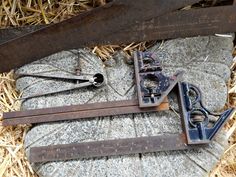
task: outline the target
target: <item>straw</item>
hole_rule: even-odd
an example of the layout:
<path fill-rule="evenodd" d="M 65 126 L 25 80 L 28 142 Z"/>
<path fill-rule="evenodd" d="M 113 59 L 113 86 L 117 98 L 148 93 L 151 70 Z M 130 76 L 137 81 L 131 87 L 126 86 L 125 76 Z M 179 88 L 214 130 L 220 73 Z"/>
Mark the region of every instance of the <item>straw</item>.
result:
<path fill-rule="evenodd" d="M 72 17 L 80 13 L 105 4 L 109 0 L 60 0 L 56 1 L 52 0 L 0 0 L 0 28 L 4 28 L 12 26 L 19 26 L 32 25 L 56 23 Z M 29 128 L 29 126 L 5 127 L 1 126 L 2 113 L 11 111 L 20 110 L 20 104 L 18 100 L 20 94 L 16 89 L 13 75 L 13 71 L 8 73 L 0 74 L 0 176 L 12 177 L 14 176 L 33 177 L 37 176 L 32 169 L 25 155 L 23 144 L 25 135 Z M 236 127 L 236 116 L 225 126 L 229 140 L 230 147 L 226 150 L 224 155 L 219 162 L 209 175 L 210 176 L 235 176 L 236 172 L 236 135 L 235 131 Z M 94 53 L 104 61 L 112 57 L 115 52 L 122 49 L 129 57 L 134 50 L 140 50 L 144 51 L 152 46 L 157 41 L 153 41 L 149 42 L 133 43 L 121 45 L 96 46 L 90 49 Z M 232 76 L 229 85 L 230 92 L 227 107 L 236 106 L 236 62 L 231 66 L 232 72 Z M 182 9 L 183 10 L 188 10 L 193 7 L 189 6 Z M 234 50 L 234 55 L 236 55 L 236 50 Z M 198 7 L 197 4 L 194 8 Z"/>

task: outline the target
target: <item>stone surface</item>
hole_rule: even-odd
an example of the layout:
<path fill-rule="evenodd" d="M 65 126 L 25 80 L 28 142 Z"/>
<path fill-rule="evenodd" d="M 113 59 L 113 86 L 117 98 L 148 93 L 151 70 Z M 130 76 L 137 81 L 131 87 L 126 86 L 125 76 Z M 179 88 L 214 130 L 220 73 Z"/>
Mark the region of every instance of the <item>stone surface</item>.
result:
<path fill-rule="evenodd" d="M 223 130 L 213 142 L 210 147 L 197 150 L 187 151 L 164 152 L 99 158 L 84 160 L 77 160 L 61 162 L 55 162 L 40 164 L 32 164 L 36 172 L 41 176 L 49 177 L 64 176 L 70 177 L 75 176 L 140 176 L 154 177 L 161 176 L 205 176 L 217 162 L 224 150 L 226 141 Z M 63 74 L 74 72 L 79 63 L 81 74 L 102 72 L 106 78 L 106 86 L 96 89 L 81 89 L 54 95 L 30 99 L 23 102 L 22 109 L 30 109 L 95 102 L 129 99 L 136 97 L 134 83 L 133 66 L 125 63 L 126 58 L 122 53 L 118 54 L 111 59 L 108 66 L 104 67 L 103 63 L 95 56 L 86 50 L 74 50 L 56 54 L 21 68 L 16 72 L 25 72 L 29 73 L 42 72 L 54 72 Z M 194 38 L 179 39 L 167 41 L 160 47 L 151 49 L 162 61 L 167 74 L 171 74 L 178 70 L 185 70 L 184 80 L 199 86 L 203 92 L 204 104 L 212 110 L 218 110 L 222 108 L 227 98 L 227 89 L 225 81 L 229 78 L 230 72 L 229 67 L 232 60 L 231 52 L 233 47 L 232 38 L 206 37 L 198 37 Z M 28 153 L 30 147 L 36 146 L 80 142 L 121 138 L 136 137 L 181 132 L 181 128 L 179 116 L 171 110 L 155 113 L 118 116 L 123 119 L 115 119 L 115 117 L 97 117 L 93 119 L 78 121 L 69 121 L 57 123 L 42 124 L 35 126 L 27 133 L 25 141 L 26 152 Z M 17 79 L 17 86 L 23 93 L 23 95 L 30 95 L 43 89 L 49 90 L 67 85 L 67 83 L 60 81 L 47 80 L 28 77 Z"/>

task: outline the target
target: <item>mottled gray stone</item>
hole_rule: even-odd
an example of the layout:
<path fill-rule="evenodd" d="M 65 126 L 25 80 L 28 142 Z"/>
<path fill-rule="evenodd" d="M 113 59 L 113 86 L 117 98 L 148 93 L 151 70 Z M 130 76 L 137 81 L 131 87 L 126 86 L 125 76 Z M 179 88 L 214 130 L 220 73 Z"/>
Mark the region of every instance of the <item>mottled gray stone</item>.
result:
<path fill-rule="evenodd" d="M 86 160 L 77 160 L 61 162 L 53 162 L 41 164 L 32 164 L 35 171 L 41 176 L 50 177 L 65 176 L 69 177 L 74 176 L 143 176 L 147 177 L 168 176 L 205 176 L 219 159 L 223 152 L 227 142 L 223 130 L 212 143 L 210 147 L 195 150 L 152 153 L 110 157 L 98 158 Z M 54 95 L 30 99 L 23 102 L 22 109 L 30 109 L 86 103 L 129 99 L 136 98 L 136 94 L 134 81 L 133 66 L 126 64 L 126 57 L 121 53 L 116 55 L 109 61 L 105 68 L 101 61 L 87 50 L 74 50 L 56 54 L 21 68 L 17 72 L 25 72 L 29 73 L 42 72 L 58 73 L 62 75 L 74 72 L 77 66 L 80 66 L 81 73 L 86 74 L 90 73 L 93 74 L 100 72 L 104 74 L 106 78 L 106 84 L 104 87 L 95 89 L 89 88 L 80 89 Z M 229 67 L 232 61 L 231 51 L 233 46 L 231 38 L 212 37 L 199 37 L 166 41 L 160 48 L 155 48 L 154 53 L 162 60 L 165 74 L 172 74 L 179 70 L 185 71 L 184 80 L 199 86 L 203 93 L 203 102 L 211 110 L 217 110 L 222 109 L 227 98 L 227 89 L 225 81 L 229 79 L 230 73 Z M 25 140 L 25 146 L 27 154 L 30 147 L 91 141 L 156 135 L 181 132 L 181 125 L 179 115 L 170 110 L 156 113 L 150 113 L 109 117 L 98 117 L 87 120 L 58 122 L 60 123 L 41 124 L 33 127 L 27 134 Z M 17 80 L 17 87 L 22 91 L 25 96 L 30 95 L 43 89 L 50 90 L 66 86 L 66 82 L 40 79 L 29 77 L 24 77 Z"/>
<path fill-rule="evenodd" d="M 213 36 L 207 36 L 205 37 L 200 37 L 186 38 L 185 40 L 179 39 L 171 40 L 167 41 L 162 45 L 158 48 L 150 49 L 152 51 L 163 61 L 163 64 L 173 66 L 186 66 L 195 62 L 202 62 L 206 63 L 207 62 L 220 63 L 225 65 L 230 66 L 232 62 L 232 56 L 233 44 L 232 42 L 233 38 L 225 38 Z"/>
<path fill-rule="evenodd" d="M 208 109 L 212 111 L 216 111 L 222 109 L 222 107 L 224 107 L 227 97 L 227 87 L 224 80 L 220 77 L 214 74 L 212 74 L 198 70 L 195 68 L 187 69 L 189 68 L 179 67 L 174 67 L 176 68 L 170 67 L 165 67 L 164 71 L 169 74 L 172 75 L 177 71 L 183 71 L 185 72 L 183 81 L 185 81 L 193 84 L 198 86 L 200 89 L 202 93 L 202 97 L 203 103 Z"/>

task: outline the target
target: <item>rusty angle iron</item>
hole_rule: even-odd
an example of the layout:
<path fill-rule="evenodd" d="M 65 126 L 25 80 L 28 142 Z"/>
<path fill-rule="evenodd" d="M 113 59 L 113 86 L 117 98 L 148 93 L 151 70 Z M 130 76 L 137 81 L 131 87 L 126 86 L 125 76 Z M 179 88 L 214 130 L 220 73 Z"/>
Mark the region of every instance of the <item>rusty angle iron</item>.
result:
<path fill-rule="evenodd" d="M 149 0 L 143 6 L 144 0 L 136 0 L 135 3 L 131 0 L 115 0 L 105 5 L 83 13 L 77 16 L 59 23 L 53 24 L 29 34 L 25 34 L 24 36 L 10 40 L 0 46 L 0 58 L 2 62 L 0 66 L 0 72 L 11 69 L 44 57 L 57 52 L 64 50 L 87 46 L 97 44 L 100 40 L 125 28 L 130 24 L 136 24 L 142 21 L 150 19 L 154 16 L 159 16 L 191 4 L 199 2 L 199 0 L 167 0 L 163 1 L 159 0 Z M 6 61 L 8 66 L 11 63 L 16 63 L 11 68 L 4 66 Z M 13 53 L 9 51 L 15 51 Z"/>
<path fill-rule="evenodd" d="M 43 27 L 30 33 L 23 33 L 24 35 L 14 38 L 10 38 L 10 40 L 0 44 L 0 72 L 4 72 L 18 67 L 57 52 L 70 49 L 88 46 L 107 44 L 118 44 L 130 42 L 136 42 L 152 40 L 203 35 L 232 32 L 236 31 L 236 9 L 235 2 L 230 1 L 232 5 L 186 10 L 178 10 L 182 7 L 199 2 L 199 0 L 172 0 L 158 1 L 154 0 L 148 1 L 143 6 L 143 1 L 139 0 L 134 2 L 131 0 L 115 0 L 106 5 L 84 13 L 72 18 L 59 23 Z"/>

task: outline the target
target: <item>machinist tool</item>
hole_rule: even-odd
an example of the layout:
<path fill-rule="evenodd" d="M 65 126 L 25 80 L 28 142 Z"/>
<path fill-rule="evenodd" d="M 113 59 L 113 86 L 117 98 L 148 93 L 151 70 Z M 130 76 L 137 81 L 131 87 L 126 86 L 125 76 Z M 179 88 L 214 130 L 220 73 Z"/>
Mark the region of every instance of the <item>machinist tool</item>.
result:
<path fill-rule="evenodd" d="M 66 80 L 75 82 L 77 83 L 72 86 L 66 86 L 63 88 L 54 89 L 53 91 L 43 91 L 39 93 L 34 94 L 27 96 L 19 98 L 22 99 L 28 99 L 38 97 L 55 94 L 55 93 L 59 93 L 80 88 L 91 86 L 97 87 L 101 87 L 104 83 L 104 78 L 103 74 L 99 73 L 97 73 L 94 75 L 76 75 L 71 73 L 60 71 L 60 74 L 56 73 L 49 72 L 47 73 L 17 73 L 16 77 L 18 78 L 23 77 L 32 77 L 37 78 L 50 79 L 50 80 L 54 79 L 56 81 L 60 80 L 59 81 L 63 80 L 65 82 Z"/>
<path fill-rule="evenodd" d="M 142 107 L 151 107 L 159 105 L 170 92 L 177 83 L 178 82 L 183 79 L 182 78 L 183 72 L 177 72 L 174 76 L 170 77 L 165 76 L 162 72 L 162 67 L 160 61 L 159 61 L 152 56 L 152 53 L 144 52 L 138 52 L 134 53 L 134 63 L 135 69 L 136 83 L 139 101 L 139 106 Z"/>
<path fill-rule="evenodd" d="M 179 89 L 179 104 L 181 107 L 182 122 L 187 139 L 188 144 L 205 144 L 210 142 L 220 130 L 224 125 L 227 121 L 230 118 L 234 115 L 236 110 L 235 108 L 231 108 L 227 110 L 222 113 L 213 113 L 206 108 L 204 106 L 202 102 L 202 96 L 201 92 L 199 88 L 193 85 L 188 83 L 182 82 L 182 83 L 178 85 Z M 218 117 L 216 122 L 211 123 L 209 117 L 212 116 Z"/>
<path fill-rule="evenodd" d="M 184 82 L 178 82 L 178 84 L 174 86 L 174 91 L 178 93 L 178 99 L 180 103 L 180 111 L 182 115 L 181 119 L 183 127 L 183 132 L 174 134 L 165 134 L 156 136 L 140 137 L 124 139 L 120 139 L 100 141 L 81 142 L 81 143 L 64 144 L 36 147 L 32 147 L 30 150 L 30 161 L 31 163 L 78 159 L 87 158 L 110 156 L 117 155 L 123 155 L 141 153 L 176 150 L 185 150 L 194 148 L 205 147 L 222 127 L 227 120 L 233 116 L 236 110 L 233 108 L 229 109 L 220 115 L 219 120 L 210 127 L 208 115 L 211 114 L 203 106 L 201 102 L 201 95 L 197 95 L 200 93 L 196 91 L 196 100 L 192 102 L 189 98 L 190 89 L 192 91 L 198 88 L 194 86 Z M 200 107 L 198 109 L 194 107 L 198 103 L 200 103 Z M 203 116 L 205 118 L 198 118 Z M 198 117 L 192 117 L 194 116 L 200 116 Z"/>
<path fill-rule="evenodd" d="M 182 72 L 178 73 L 175 77 L 166 77 L 161 73 L 162 69 L 160 63 L 151 53 L 143 52 L 136 52 L 134 59 L 136 76 L 142 78 L 135 84 L 140 88 L 139 99 L 135 100 L 117 101 L 102 103 L 85 104 L 76 106 L 72 106 L 53 108 L 49 108 L 38 110 L 32 110 L 8 113 L 4 113 L 3 125 L 13 125 L 25 123 L 39 123 L 63 120 L 85 119 L 100 116 L 108 116 L 135 113 L 155 112 L 167 109 L 168 103 L 165 101 L 157 106 L 159 101 L 158 99 L 162 99 L 162 94 L 166 97 L 170 92 L 174 92 L 177 96 L 179 105 L 179 111 L 183 128 L 182 133 L 172 134 L 166 134 L 154 136 L 112 140 L 86 142 L 70 144 L 46 146 L 44 147 L 34 147 L 30 149 L 30 162 L 43 162 L 84 158 L 141 153 L 162 151 L 171 150 L 183 150 L 202 147 L 210 143 L 229 118 L 233 116 L 236 110 L 233 107 L 220 114 L 211 113 L 202 103 L 200 90 L 195 86 L 185 82 L 181 82 L 182 78 Z M 218 116 L 217 122 L 209 122 L 209 115 Z M 150 82 L 150 78 L 154 77 L 154 83 Z M 144 104 L 144 106 L 140 106 L 140 101 Z M 150 75 L 149 78 L 145 76 Z"/>
<path fill-rule="evenodd" d="M 221 33 L 236 32 L 236 0 L 227 0 L 207 1 L 209 5 L 214 5 L 214 7 L 207 6 L 203 8 L 194 5 L 199 2 L 205 2 L 198 0 L 151 0 L 147 1 L 137 0 L 135 2 L 131 0 L 114 0 L 101 7 L 99 7 L 62 22 L 43 27 L 30 33 L 23 32 L 24 35 L 13 38 L 1 44 L 0 45 L 0 72 L 4 72 L 18 67 L 57 52 L 64 50 L 72 49 L 81 47 L 108 44 L 118 44 L 143 41 L 184 37 Z M 189 5 L 193 5 L 193 8 L 188 10 L 182 8 Z"/>

